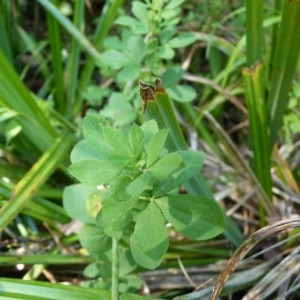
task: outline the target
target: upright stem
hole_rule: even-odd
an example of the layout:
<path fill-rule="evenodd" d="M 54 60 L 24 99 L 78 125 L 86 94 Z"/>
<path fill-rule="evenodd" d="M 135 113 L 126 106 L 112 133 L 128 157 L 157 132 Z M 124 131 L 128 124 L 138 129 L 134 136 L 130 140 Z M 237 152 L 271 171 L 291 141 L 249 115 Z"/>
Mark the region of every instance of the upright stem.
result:
<path fill-rule="evenodd" d="M 119 259 L 118 244 L 118 240 L 117 238 L 113 238 L 112 241 L 112 300 L 119 300 L 119 289 L 118 285 L 119 277 Z"/>

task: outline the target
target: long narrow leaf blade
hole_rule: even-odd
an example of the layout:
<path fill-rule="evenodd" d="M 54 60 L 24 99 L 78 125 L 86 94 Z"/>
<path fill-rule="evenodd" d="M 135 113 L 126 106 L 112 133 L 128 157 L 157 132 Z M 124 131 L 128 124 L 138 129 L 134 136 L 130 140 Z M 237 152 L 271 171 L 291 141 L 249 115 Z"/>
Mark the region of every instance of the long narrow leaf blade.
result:
<path fill-rule="evenodd" d="M 285 0 L 283 6 L 282 19 L 279 30 L 279 35 L 277 41 L 277 45 L 273 64 L 267 110 L 269 115 L 270 121 L 271 148 L 276 142 L 276 138 L 282 122 L 284 111 L 287 105 L 288 93 L 290 89 L 300 50 L 300 34 L 299 30 L 300 26 L 300 0 Z"/>
<path fill-rule="evenodd" d="M 96 49 L 82 33 L 72 24 L 70 20 L 60 13 L 60 12 L 50 1 L 46 0 L 37 0 L 61 25 L 72 35 L 89 54 L 97 60 L 100 56 L 99 52 Z"/>
<path fill-rule="evenodd" d="M 7 297 L 4 299 L 47 299 L 58 300 L 56 299 L 65 300 L 84 300 L 88 299 L 92 300 L 95 299 L 99 300 L 100 299 L 107 300 L 111 299 L 110 292 L 98 289 L 91 289 L 82 287 L 72 286 L 66 286 L 66 285 L 34 281 L 27 281 L 15 279 L 0 278 L 0 289 L 1 297 Z"/>
<path fill-rule="evenodd" d="M 72 135 L 68 132 L 67 132 L 58 138 L 56 140 L 49 150 L 45 152 L 37 162 L 32 167 L 24 177 L 19 181 L 14 190 L 11 197 L 2 207 L 0 211 L 1 218 L 0 219 L 0 231 L 4 229 L 20 212 L 30 200 L 33 195 L 39 188 L 48 178 L 53 172 L 62 158 L 67 152 L 70 146 L 73 139 Z"/>
<path fill-rule="evenodd" d="M 254 155 L 253 164 L 254 171 L 260 183 L 263 187 L 269 199 L 271 199 L 272 191 L 271 192 L 272 183 L 270 169 L 270 150 L 268 130 L 268 126 L 264 93 L 263 84 L 264 81 L 263 76 L 263 70 L 262 65 L 258 64 L 250 69 L 245 69 L 243 72 L 247 105 L 249 114 L 250 138 L 251 146 Z"/>

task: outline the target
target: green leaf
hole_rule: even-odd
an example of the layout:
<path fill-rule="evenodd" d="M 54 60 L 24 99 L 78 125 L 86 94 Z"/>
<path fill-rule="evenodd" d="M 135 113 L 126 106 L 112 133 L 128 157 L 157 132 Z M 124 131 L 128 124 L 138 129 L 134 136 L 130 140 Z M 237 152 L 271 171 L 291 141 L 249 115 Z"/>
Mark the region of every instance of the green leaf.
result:
<path fill-rule="evenodd" d="M 115 200 L 120 201 L 127 201 L 132 198 L 130 197 L 132 196 L 128 195 L 127 190 L 128 185 L 132 182 L 132 179 L 130 175 L 128 174 L 122 175 L 124 174 L 120 175 L 119 175 L 114 183 L 113 188 L 113 194 L 115 198 Z"/>
<path fill-rule="evenodd" d="M 139 36 L 134 35 L 130 36 L 127 42 L 127 47 L 131 54 L 132 60 L 133 58 L 135 62 L 139 64 L 142 60 L 145 54 L 145 44 L 143 38 L 140 36 Z"/>
<path fill-rule="evenodd" d="M 147 25 L 143 24 L 144 23 L 134 18 L 127 16 L 122 16 L 118 18 L 115 23 L 121 25 L 130 27 L 132 31 L 132 33 L 137 34 L 147 34 L 149 30 Z"/>
<path fill-rule="evenodd" d="M 161 79 L 164 84 L 164 87 L 167 87 L 172 86 L 178 84 L 180 80 L 181 80 L 184 73 L 184 71 L 181 67 L 177 66 L 173 66 L 175 67 L 171 67 L 167 68 L 165 72 L 161 75 Z"/>
<path fill-rule="evenodd" d="M 161 32 L 160 36 L 159 36 L 161 44 L 164 44 L 172 38 L 175 34 L 177 32 L 177 28 L 176 27 L 172 27 L 168 26 L 169 27 L 165 27 Z"/>
<path fill-rule="evenodd" d="M 158 58 L 165 59 L 172 59 L 174 57 L 175 53 L 175 52 L 169 44 L 165 44 L 161 45 L 159 49 L 157 55 L 160 57 Z"/>
<path fill-rule="evenodd" d="M 139 1 L 133 1 L 132 6 L 132 12 L 134 16 L 138 19 L 144 24 L 147 26 L 148 26 L 148 14 L 147 5 Z"/>
<path fill-rule="evenodd" d="M 243 70 L 244 87 L 246 104 L 247 104 L 249 125 L 249 139 L 252 152 L 251 165 L 258 181 L 260 183 L 266 194 L 266 202 L 269 202 L 272 198 L 272 183 L 271 172 L 270 147 L 269 138 L 270 136 L 269 119 L 266 112 L 265 89 L 264 90 L 265 83 L 264 78 L 265 74 L 263 64 L 255 64 L 255 67 L 251 69 L 247 69 Z M 262 214 L 263 210 L 261 206 L 261 218 L 263 218 Z"/>
<path fill-rule="evenodd" d="M 144 142 L 145 138 L 142 130 L 139 126 L 134 123 L 131 127 L 130 133 L 129 136 L 129 143 L 134 156 L 137 160 L 141 158 L 143 152 Z"/>
<path fill-rule="evenodd" d="M 137 114 L 135 110 L 127 100 L 121 93 L 119 93 L 113 92 L 108 100 L 108 104 L 102 109 L 101 114 L 106 117 L 112 118 L 115 126 L 121 126 L 119 127 L 132 123 L 135 119 Z"/>
<path fill-rule="evenodd" d="M 150 174 L 146 173 L 142 173 L 142 174 L 133 180 L 127 187 L 127 192 L 132 198 L 136 198 L 141 195 L 144 191 L 151 188 L 153 184 L 154 179 L 153 178 Z"/>
<path fill-rule="evenodd" d="M 169 20 L 177 16 L 178 16 L 179 12 L 180 14 L 180 9 L 167 9 L 169 10 L 164 10 L 161 15 L 163 19 L 168 20 Z"/>
<path fill-rule="evenodd" d="M 89 115 L 83 119 L 82 126 L 83 133 L 84 137 L 88 144 L 92 147 L 104 157 L 109 157 L 111 154 L 111 148 L 105 143 L 103 135 L 103 128 L 107 126 L 108 124 L 107 120 L 102 116 L 94 114 L 90 115 Z"/>
<path fill-rule="evenodd" d="M 132 235 L 130 240 L 131 250 L 134 258 L 137 263 L 142 266 L 149 269 L 154 269 L 161 263 L 163 256 L 167 250 L 169 242 L 168 241 L 168 234 L 164 220 L 162 215 L 160 211 L 157 206 L 153 203 L 149 203 L 145 210 L 138 216 L 134 231 Z"/>
<path fill-rule="evenodd" d="M 199 173 L 202 167 L 204 161 L 203 156 L 200 152 L 184 151 L 178 151 L 177 153 L 181 156 L 184 162 L 185 167 L 163 181 L 158 181 L 154 184 L 153 189 L 153 196 L 158 197 L 164 195 L 168 192 L 172 191 L 174 188 L 178 187 L 183 184 L 189 179 Z"/>
<path fill-rule="evenodd" d="M 164 145 L 168 135 L 168 131 L 170 131 L 166 128 L 164 128 L 156 133 L 151 139 L 145 148 L 145 150 L 147 157 L 147 165 L 146 163 L 147 168 L 150 166 L 157 160 L 161 153 L 164 147 Z"/>
<path fill-rule="evenodd" d="M 118 129 L 108 126 L 106 119 L 104 117 L 97 115 L 90 115 L 83 120 L 83 125 L 82 125 L 84 137 L 91 147 L 100 152 L 103 156 L 107 158 L 112 157 L 114 160 L 118 158 L 128 162 L 132 159 L 132 155 L 130 147 L 125 136 L 120 129 Z M 123 162 L 122 165 L 126 164 L 126 162 Z"/>
<path fill-rule="evenodd" d="M 78 235 L 81 245 L 92 255 L 98 255 L 108 250 L 112 247 L 111 239 L 104 233 L 103 229 L 100 228 L 93 225 L 90 225 L 84 224 L 80 231 L 79 231 Z"/>
<path fill-rule="evenodd" d="M 177 153 L 181 156 L 183 160 L 185 165 L 188 167 L 192 167 L 196 166 L 199 168 L 199 172 L 203 165 L 204 161 L 204 157 L 203 153 L 198 151 L 185 150 L 181 150 L 176 152 Z"/>
<path fill-rule="evenodd" d="M 119 288 L 121 296 L 121 299 L 123 294 L 123 293 L 132 290 L 132 291 L 136 290 L 137 291 L 141 289 L 144 283 L 140 276 L 129 274 L 131 275 L 126 275 L 121 277 L 119 284 Z M 146 297 L 147 299 L 148 300 L 148 297 Z M 145 298 L 143 299 L 145 300 Z M 156 298 L 155 300 L 157 300 Z"/>
<path fill-rule="evenodd" d="M 1 123 L 8 120 L 13 119 L 13 118 L 18 116 L 19 114 L 19 113 L 6 107 L 0 107 L 0 123 Z"/>
<path fill-rule="evenodd" d="M 1 292 L 1 299 L 16 299 L 20 300 L 29 299 L 36 300 L 34 299 L 52 300 L 56 299 L 63 300 L 68 300 L 72 299 L 77 300 L 106 300 L 111 299 L 111 292 L 106 290 L 86 288 L 86 287 L 72 285 L 72 286 L 63 285 L 60 283 L 52 283 L 48 282 L 14 279 L 0 278 Z"/>
<path fill-rule="evenodd" d="M 97 190 L 89 195 L 87 199 L 86 205 L 86 209 L 88 213 L 91 217 L 95 218 L 101 209 L 102 207 L 103 198 L 105 194 L 106 190 L 98 190 L 97 188 Z"/>
<path fill-rule="evenodd" d="M 171 195 L 167 197 L 156 199 L 156 203 L 162 211 L 167 220 L 174 226 L 174 228 L 190 239 L 200 240 L 204 240 L 212 238 L 222 233 L 225 228 L 225 218 L 219 205 L 211 199 L 204 197 L 189 195 Z"/>
<path fill-rule="evenodd" d="M 16 136 L 18 136 L 20 132 L 21 134 L 22 128 L 22 126 L 17 122 L 13 119 L 11 120 L 9 120 L 5 125 L 5 134 L 6 142 L 7 146 Z"/>
<path fill-rule="evenodd" d="M 97 151 L 88 144 L 86 140 L 81 140 L 75 145 L 71 152 L 70 159 L 72 163 L 74 163 L 85 160 L 100 160 L 104 158 L 104 157 L 101 153 Z"/>
<path fill-rule="evenodd" d="M 54 127 L 50 124 L 50 120 L 46 115 L 39 107 L 36 100 L 32 95 L 29 90 L 21 80 L 19 74 L 17 74 L 14 68 L 10 63 L 2 51 L 0 51 L 0 63 L 1 67 L 0 72 L 0 79 L 1 83 L 0 88 L 0 96 L 1 107 L 5 107 L 8 109 L 16 112 L 15 121 L 17 121 L 22 128 L 22 135 L 26 141 L 26 148 L 31 147 L 30 149 L 31 159 L 36 160 L 38 156 L 34 148 L 35 147 L 39 150 L 39 154 L 47 151 L 52 144 L 57 134 Z M 19 147 L 18 150 L 20 153 L 24 153 L 24 147 Z M 26 160 L 26 155 L 23 156 Z"/>
<path fill-rule="evenodd" d="M 132 158 L 132 154 L 131 149 L 126 137 L 125 136 L 121 130 L 116 128 L 110 127 L 106 127 L 104 128 L 103 129 L 103 136 L 104 140 L 110 148 L 112 153 L 111 152 L 111 157 L 118 157 L 118 158 L 131 160 Z"/>
<path fill-rule="evenodd" d="M 158 47 L 158 39 L 155 37 L 154 37 L 148 41 L 147 42 L 145 46 L 145 54 L 151 54 L 157 51 Z"/>
<path fill-rule="evenodd" d="M 88 265 L 84 268 L 83 274 L 85 277 L 92 278 L 99 277 L 97 276 L 101 275 L 100 268 L 101 268 L 101 264 L 96 261 Z"/>
<path fill-rule="evenodd" d="M 29 205 L 30 201 L 32 198 L 46 181 L 58 167 L 61 160 L 69 150 L 69 148 L 75 137 L 68 130 L 61 132 L 60 136 L 56 139 L 54 141 L 50 148 L 35 162 L 29 170 L 15 185 L 13 189 L 13 196 L 8 196 L 9 200 L 2 203 L 1 210 L 0 227 L 0 231 L 10 224 L 25 206 Z M 20 173 L 22 174 L 22 169 L 20 169 Z"/>
<path fill-rule="evenodd" d="M 139 21 L 132 17 L 128 16 L 121 16 L 117 18 L 115 22 L 116 24 L 130 27 L 134 27 L 141 22 L 139 22 Z"/>
<path fill-rule="evenodd" d="M 82 222 L 90 224 L 94 223 L 96 221 L 88 213 L 86 208 L 87 200 L 90 194 L 98 190 L 94 187 L 86 186 L 82 184 L 71 185 L 66 187 L 63 192 L 63 202 L 64 208 L 69 216 L 76 220 L 82 221 Z"/>
<path fill-rule="evenodd" d="M 115 50 L 110 50 L 103 52 L 103 53 L 100 58 L 100 62 L 105 65 L 110 67 L 116 70 L 121 68 L 131 63 L 131 59 L 127 55 L 122 52 Z"/>
<path fill-rule="evenodd" d="M 166 20 L 164 20 L 161 24 L 161 26 L 170 26 L 172 27 L 177 25 L 181 20 L 181 18 L 179 17 L 174 17 L 174 18 Z"/>
<path fill-rule="evenodd" d="M 141 69 L 140 70 L 140 65 L 134 62 L 131 63 L 127 65 L 118 72 L 117 76 L 117 80 L 120 82 L 124 82 L 133 81 L 137 79 L 140 75 Z"/>
<path fill-rule="evenodd" d="M 118 201 L 120 201 L 124 202 L 130 200 L 137 199 L 143 192 L 144 191 L 151 188 L 153 184 L 154 179 L 153 178 L 150 174 L 146 173 L 142 173 L 134 179 L 128 176 L 118 176 L 118 177 L 114 185 L 113 191 L 115 199 Z"/>
<path fill-rule="evenodd" d="M 176 85 L 176 86 L 171 88 L 167 88 L 167 91 L 172 99 L 178 101 L 178 102 L 182 102 L 184 103 L 193 101 L 196 97 L 197 95 L 193 87 L 188 85 Z"/>
<path fill-rule="evenodd" d="M 131 208 L 135 205 L 136 201 L 125 201 L 123 202 L 119 201 L 115 201 L 114 198 L 109 198 L 104 202 L 101 210 L 96 219 L 96 224 L 103 229 L 106 234 L 112 237 L 120 238 L 122 235 L 122 231 L 127 228 L 132 221 L 132 217 Z"/>
<path fill-rule="evenodd" d="M 161 181 L 156 181 L 153 187 L 153 196 L 155 197 L 159 197 L 165 195 L 169 192 L 173 191 L 175 188 L 179 188 L 179 186 L 187 182 L 188 180 L 200 172 L 198 167 L 186 167 L 173 174 L 166 179 Z"/>
<path fill-rule="evenodd" d="M 89 85 L 86 89 L 82 94 L 83 98 L 87 100 L 90 105 L 94 106 L 98 106 L 102 104 L 103 98 L 109 95 L 110 91 L 109 89 L 100 88 L 100 86 L 94 85 Z"/>
<path fill-rule="evenodd" d="M 142 129 L 145 139 L 145 144 L 146 146 L 154 134 L 158 132 L 158 126 L 155 120 L 150 120 L 146 122 L 140 127 Z"/>
<path fill-rule="evenodd" d="M 120 277 L 122 277 L 130 273 L 136 269 L 136 264 L 132 256 L 130 249 L 123 247 L 119 249 L 119 263 L 120 261 L 119 268 L 119 273 Z"/>
<path fill-rule="evenodd" d="M 179 34 L 178 36 L 172 39 L 168 42 L 171 47 L 174 48 L 179 48 L 187 46 L 193 43 L 197 40 L 197 38 L 195 34 L 186 32 L 186 33 Z"/>
<path fill-rule="evenodd" d="M 173 0 L 169 1 L 165 8 L 166 9 L 172 9 L 177 7 L 182 4 L 185 0 Z"/>
<path fill-rule="evenodd" d="M 270 139 L 270 154 L 273 146 L 276 143 L 278 132 L 281 126 L 284 113 L 288 105 L 288 96 L 292 84 L 294 80 L 295 71 L 298 70 L 298 66 L 297 61 L 299 57 L 300 49 L 300 42 L 298 29 L 300 25 L 300 1 L 283 1 L 281 20 L 278 32 L 276 36 L 276 46 L 272 61 L 272 65 L 267 103 L 267 110 L 269 123 Z"/>
<path fill-rule="evenodd" d="M 115 36 L 109 36 L 105 38 L 104 42 L 104 46 L 105 48 L 119 50 L 123 51 L 124 50 L 124 46 L 120 40 L 119 37 Z"/>
<path fill-rule="evenodd" d="M 68 169 L 69 173 L 81 182 L 87 185 L 97 186 L 97 185 L 110 183 L 109 182 L 112 180 L 122 171 L 123 165 L 119 161 L 101 160 L 86 160 L 82 161 L 72 164 Z"/>
<path fill-rule="evenodd" d="M 173 173 L 180 169 L 183 165 L 183 162 L 180 156 L 176 153 L 172 153 L 166 155 L 149 168 L 148 167 L 147 172 L 157 179 L 162 180 L 166 179 L 167 178 Z"/>
<path fill-rule="evenodd" d="M 136 294 L 125 293 L 121 295 L 120 300 L 146 300 L 144 299 L 149 300 L 159 300 L 162 298 L 152 297 L 148 297 L 148 295 L 145 299 L 145 296 L 136 295 Z"/>

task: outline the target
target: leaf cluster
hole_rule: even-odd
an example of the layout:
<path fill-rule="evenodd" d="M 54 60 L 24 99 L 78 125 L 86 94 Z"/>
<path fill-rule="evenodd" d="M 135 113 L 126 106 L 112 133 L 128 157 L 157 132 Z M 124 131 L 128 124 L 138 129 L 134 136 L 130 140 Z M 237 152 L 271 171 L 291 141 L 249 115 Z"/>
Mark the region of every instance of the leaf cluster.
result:
<path fill-rule="evenodd" d="M 169 243 L 168 232 L 166 224 L 170 223 L 180 233 L 192 239 L 199 240 L 209 239 L 221 233 L 224 228 L 223 214 L 219 206 L 210 199 L 194 195 L 178 194 L 178 190 L 181 185 L 200 171 L 203 163 L 203 156 L 200 152 L 184 151 L 169 152 L 164 146 L 168 137 L 168 129 L 159 130 L 155 120 L 151 120 L 140 126 L 134 124 L 127 130 L 112 127 L 102 115 L 88 115 L 83 121 L 82 126 L 84 139 L 75 146 L 71 154 L 72 164 L 69 168 L 69 172 L 81 183 L 66 187 L 64 194 L 64 206 L 70 216 L 86 223 L 80 236 L 83 246 L 92 254 L 97 256 L 111 249 L 111 238 L 117 238 L 136 263 L 146 268 L 153 269 L 160 264 L 168 248 Z"/>
<path fill-rule="evenodd" d="M 140 106 L 139 98 L 137 89 L 130 87 L 130 91 L 126 89 L 127 84 L 141 78 L 147 78 L 151 75 L 159 76 L 164 80 L 166 89 L 175 101 L 186 102 L 190 102 L 196 98 L 196 93 L 193 86 L 179 83 L 183 77 L 184 73 L 183 69 L 178 65 L 170 62 L 175 58 L 177 49 L 186 47 L 194 43 L 197 39 L 194 33 L 187 31 L 180 32 L 178 28 L 181 18 L 181 6 L 184 0 L 160 1 L 147 1 L 144 3 L 141 1 L 132 1 L 132 16 L 125 14 L 117 18 L 115 22 L 116 33 L 105 38 L 104 43 L 104 49 L 97 63 L 100 73 L 107 78 L 113 78 L 114 82 L 124 93 L 117 93 L 109 88 L 101 89 L 94 86 L 88 87 L 84 94 L 85 99 L 93 106 L 95 102 L 94 96 L 87 92 L 92 88 L 100 102 L 106 97 L 108 97 L 108 103 L 103 112 L 104 116 L 117 119 L 120 114 L 120 109 L 115 104 L 114 97 L 125 98 L 120 102 L 122 106 L 129 100 L 133 101 L 134 106 Z M 126 111 L 130 114 L 127 120 L 118 121 L 118 125 L 129 124 L 135 120 L 136 116 L 134 108 L 130 105 L 126 105 Z"/>

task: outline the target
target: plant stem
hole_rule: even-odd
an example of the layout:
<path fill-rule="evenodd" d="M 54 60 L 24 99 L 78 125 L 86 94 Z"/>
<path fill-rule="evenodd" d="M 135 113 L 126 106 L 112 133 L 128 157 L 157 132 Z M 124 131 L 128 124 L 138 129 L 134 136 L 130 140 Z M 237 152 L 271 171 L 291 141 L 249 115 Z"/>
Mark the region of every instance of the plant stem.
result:
<path fill-rule="evenodd" d="M 119 265 L 119 261 L 118 244 L 118 240 L 117 238 L 113 238 L 112 241 L 112 300 L 117 300 L 119 299 L 118 280 L 119 279 L 118 277 L 119 269 L 118 271 Z"/>

